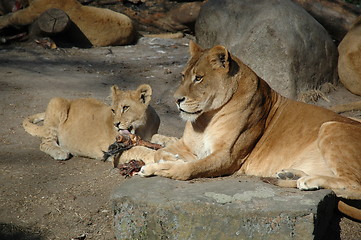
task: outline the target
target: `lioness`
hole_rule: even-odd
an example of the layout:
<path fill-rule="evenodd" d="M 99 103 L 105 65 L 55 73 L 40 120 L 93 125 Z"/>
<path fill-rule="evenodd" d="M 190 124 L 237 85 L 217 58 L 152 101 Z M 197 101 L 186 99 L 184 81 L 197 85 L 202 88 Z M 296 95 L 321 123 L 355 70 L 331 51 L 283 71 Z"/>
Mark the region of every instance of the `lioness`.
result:
<path fill-rule="evenodd" d="M 134 41 L 136 36 L 136 30 L 130 18 L 123 14 L 107 9 L 99 8 L 88 6 L 84 6 L 76 0 L 30 0 L 27 8 L 2 16 L 0 16 L 0 29 L 10 25 L 27 25 L 32 23 L 44 12 L 52 8 L 60 9 L 67 13 L 70 19 L 78 26 L 82 33 L 86 36 L 93 46 L 125 45 Z"/>
<path fill-rule="evenodd" d="M 24 129 L 33 136 L 38 136 L 42 138 L 40 148 L 40 150 L 48 154 L 56 160 L 63 160 L 68 159 L 70 155 L 81 156 L 98 159 L 102 159 L 103 155 L 103 151 L 107 151 L 110 144 L 114 142 L 118 131 L 126 130 L 138 135 L 143 139 L 150 140 L 153 134 L 157 133 L 160 124 L 160 120 L 156 112 L 149 104 L 152 94 L 152 90 L 149 85 L 143 84 L 133 91 L 122 91 L 116 86 L 111 86 L 112 106 L 108 106 L 100 101 L 91 98 L 70 100 L 62 98 L 55 98 L 51 99 L 47 107 L 46 112 L 37 114 L 24 119 L 23 124 Z M 39 126 L 34 124 L 44 120 L 43 126 Z"/>
<path fill-rule="evenodd" d="M 340 43 L 338 47 L 339 56 L 338 61 L 338 70 L 339 78 L 342 83 L 348 90 L 354 94 L 361 96 L 361 17 L 359 17 Z M 352 102 L 344 104 L 331 107 L 330 109 L 338 113 L 355 110 L 361 110 L 361 101 Z"/>
<path fill-rule="evenodd" d="M 361 123 L 339 115 L 326 109 L 285 98 L 273 90 L 249 68 L 223 46 L 217 46 L 205 50 L 191 41 L 190 46 L 191 57 L 184 71 L 180 86 L 174 94 L 181 117 L 187 121 L 182 138 L 176 142 L 156 152 L 153 156 L 155 162 L 143 166 L 139 174 L 143 176 L 158 175 L 174 179 L 185 180 L 200 177 L 213 177 L 238 173 L 263 177 L 298 178 L 284 182 L 288 186 L 296 186 L 302 190 L 313 190 L 321 188 L 333 189 L 340 197 L 361 199 Z"/>
<path fill-rule="evenodd" d="M 361 49 L 360 51 L 361 43 L 361 17 L 359 17 L 355 23 L 345 36 L 338 46 L 339 57 L 338 62 L 338 72 L 340 80 L 346 88 L 354 94 L 361 95 Z"/>

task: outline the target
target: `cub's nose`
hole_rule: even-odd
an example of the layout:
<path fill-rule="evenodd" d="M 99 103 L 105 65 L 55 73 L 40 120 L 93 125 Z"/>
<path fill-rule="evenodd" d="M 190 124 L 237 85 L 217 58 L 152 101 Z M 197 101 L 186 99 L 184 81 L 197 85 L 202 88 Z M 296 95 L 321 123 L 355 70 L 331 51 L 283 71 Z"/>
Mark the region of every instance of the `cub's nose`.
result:
<path fill-rule="evenodd" d="M 177 105 L 180 105 L 185 99 L 185 97 L 179 97 L 181 98 L 177 98 L 176 101 Z"/>

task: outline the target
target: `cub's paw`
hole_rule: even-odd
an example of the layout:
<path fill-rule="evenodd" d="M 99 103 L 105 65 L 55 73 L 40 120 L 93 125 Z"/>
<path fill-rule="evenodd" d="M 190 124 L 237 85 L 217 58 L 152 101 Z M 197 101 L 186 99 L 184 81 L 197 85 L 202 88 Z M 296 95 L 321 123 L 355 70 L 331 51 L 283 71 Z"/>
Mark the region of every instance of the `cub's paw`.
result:
<path fill-rule="evenodd" d="M 297 188 L 301 190 L 316 190 L 321 188 L 320 183 L 320 178 L 316 176 L 304 176 L 306 177 L 301 177 L 301 178 L 297 180 Z"/>
<path fill-rule="evenodd" d="M 71 156 L 71 154 L 70 153 L 63 150 L 57 150 L 55 151 L 50 154 L 52 158 L 53 157 L 56 160 L 62 161 L 64 160 L 68 160 Z"/>

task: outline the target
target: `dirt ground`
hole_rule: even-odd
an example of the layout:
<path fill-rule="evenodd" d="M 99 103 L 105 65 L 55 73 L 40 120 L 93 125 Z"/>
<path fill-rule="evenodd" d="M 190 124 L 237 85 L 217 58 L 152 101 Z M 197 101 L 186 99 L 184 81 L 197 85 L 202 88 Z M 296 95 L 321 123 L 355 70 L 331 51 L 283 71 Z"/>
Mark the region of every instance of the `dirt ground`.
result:
<path fill-rule="evenodd" d="M 180 137 L 184 125 L 179 118 L 172 96 L 180 78 L 180 73 L 188 58 L 188 39 L 166 40 L 147 38 L 142 38 L 138 44 L 129 46 L 82 49 L 73 48 L 49 50 L 42 47 L 33 42 L 21 43 L 10 45 L 0 45 L 0 120 L 2 125 L 0 132 L 0 239 L 24 239 L 28 240 L 53 239 L 113 239 L 112 216 L 109 199 L 113 188 L 125 180 L 116 170 L 112 169 L 111 163 L 76 157 L 66 161 L 56 161 L 39 150 L 40 140 L 27 134 L 21 126 L 23 118 L 29 115 L 44 111 L 49 100 L 55 96 L 72 98 L 87 97 L 94 97 L 109 103 L 109 87 L 115 84 L 124 89 L 133 89 L 142 83 L 148 83 L 153 87 L 154 95 L 152 101 L 152 105 L 161 117 L 160 133 Z M 361 239 L 361 224 L 341 217 L 341 239 Z M 326 106 L 361 99 L 346 91 L 343 87 L 339 87 L 328 96 L 330 102 L 320 100 L 317 104 Z M 360 112 L 354 112 L 353 116 L 361 116 Z"/>
<path fill-rule="evenodd" d="M 164 134 L 178 136 L 182 131 L 183 124 L 177 116 L 176 109 L 172 99 L 172 92 L 177 85 L 181 70 L 187 59 L 187 39 L 171 40 L 148 39 L 140 40 L 137 45 L 107 48 L 47 50 L 33 43 L 26 43 L 8 46 L 0 46 L 0 118 L 2 125 L 0 133 L 0 239 L 71 239 L 85 234 L 87 239 L 113 239 L 112 226 L 112 213 L 109 206 L 110 191 L 125 179 L 117 171 L 112 169 L 111 163 L 76 157 L 66 161 L 56 161 L 47 155 L 39 151 L 40 140 L 27 134 L 21 127 L 22 119 L 28 115 L 44 111 L 49 100 L 56 95 L 70 98 L 93 97 L 109 102 L 110 85 L 116 84 L 123 89 L 135 89 L 140 83 L 148 83 L 153 87 L 154 95 L 151 103 L 163 120 L 159 131 Z"/>

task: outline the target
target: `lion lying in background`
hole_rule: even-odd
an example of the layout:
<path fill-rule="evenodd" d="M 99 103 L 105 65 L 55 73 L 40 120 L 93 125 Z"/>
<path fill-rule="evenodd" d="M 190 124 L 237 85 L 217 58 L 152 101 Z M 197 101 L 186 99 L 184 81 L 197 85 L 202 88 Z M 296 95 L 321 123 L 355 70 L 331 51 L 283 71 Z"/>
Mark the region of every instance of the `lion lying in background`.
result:
<path fill-rule="evenodd" d="M 1 29 L 10 25 L 27 25 L 32 23 L 44 12 L 50 9 L 54 8 L 63 10 L 77 26 L 90 42 L 94 46 L 124 45 L 132 43 L 135 39 L 136 35 L 136 31 L 130 18 L 123 14 L 107 9 L 99 8 L 88 6 L 84 6 L 76 0 L 30 0 L 27 8 L 2 16 L 0 16 L 0 29 Z"/>
<path fill-rule="evenodd" d="M 353 93 L 361 96 L 361 34 L 361 18 L 359 18 L 349 32 L 345 36 L 338 46 L 339 55 L 338 66 L 338 72 L 340 80 L 347 89 Z"/>
<path fill-rule="evenodd" d="M 100 101 L 91 98 L 70 100 L 62 98 L 55 98 L 51 99 L 45 112 L 33 115 L 23 120 L 23 125 L 24 129 L 33 136 L 42 137 L 41 141 L 40 150 L 48 154 L 56 160 L 66 160 L 72 155 L 77 156 L 81 156 L 98 159 L 102 159 L 103 154 L 114 141 L 119 131 L 129 131 L 137 135 L 146 140 L 150 140 L 153 135 L 157 133 L 159 127 L 160 121 L 158 116 L 154 109 L 149 105 L 151 99 L 152 91 L 150 85 L 142 84 L 134 91 L 122 91 L 116 86 L 111 86 L 112 106 L 108 106 Z M 43 127 L 36 125 L 39 121 L 44 121 Z M 134 147 L 131 151 L 137 151 Z M 129 150 L 127 154 L 132 154 Z"/>
<path fill-rule="evenodd" d="M 294 101 L 283 97 L 271 89 L 267 83 L 259 77 L 236 57 L 228 52 L 223 45 L 204 50 L 195 43 L 190 42 L 191 57 L 184 71 L 181 83 L 174 95 L 182 118 L 187 121 L 182 138 L 174 143 L 155 152 L 152 157 L 154 162 L 143 166 L 139 174 L 143 176 L 157 175 L 180 180 L 185 180 L 202 177 L 215 177 L 237 173 L 265 177 L 277 177 L 276 184 L 291 187 L 296 187 L 302 190 L 313 190 L 323 188 L 331 189 L 339 196 L 344 198 L 361 199 L 361 123 L 339 115 L 329 110 L 312 105 Z M 359 209 L 354 216 L 360 219 L 361 215 Z"/>
<path fill-rule="evenodd" d="M 338 62 L 338 72 L 340 80 L 347 89 L 354 94 L 361 96 L 361 17 L 357 19 L 357 20 L 349 32 L 345 36 L 338 46 L 339 57 Z M 361 110 L 361 101 L 357 101 L 332 107 L 330 109 L 338 113 L 355 110 Z"/>

